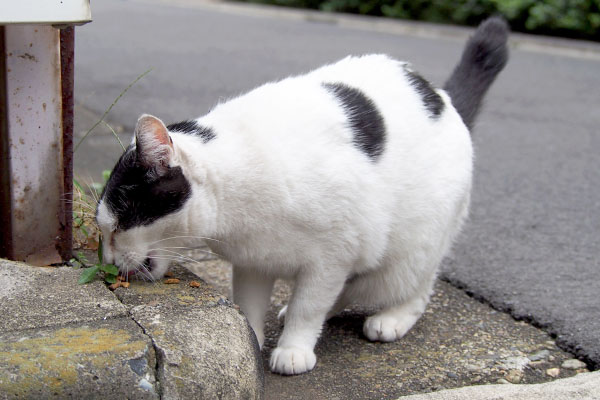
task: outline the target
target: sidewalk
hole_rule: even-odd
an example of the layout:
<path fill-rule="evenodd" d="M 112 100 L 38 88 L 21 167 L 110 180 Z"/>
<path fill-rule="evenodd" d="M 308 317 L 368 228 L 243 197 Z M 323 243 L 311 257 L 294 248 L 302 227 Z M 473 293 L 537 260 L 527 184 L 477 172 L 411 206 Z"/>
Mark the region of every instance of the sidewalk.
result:
<path fill-rule="evenodd" d="M 0 322 L 0 399 L 88 398 L 101 399 L 198 399 L 202 398 L 245 399 L 263 398 L 263 370 L 256 340 L 242 314 L 230 302 L 204 283 L 198 288 L 189 287 L 189 281 L 198 279 L 183 269 L 175 269 L 174 276 L 181 280 L 178 284 L 153 283 L 133 281 L 128 289 L 119 288 L 113 293 L 99 280 L 85 285 L 76 284 L 80 271 L 69 267 L 34 267 L 0 259 L 0 312 L 4 317 Z"/>
<path fill-rule="evenodd" d="M 112 292 L 99 280 L 86 285 L 77 285 L 79 271 L 69 267 L 35 267 L 0 259 L 0 312 L 7 317 L 0 321 L 0 398 L 68 398 L 197 399 L 201 398 L 248 399 L 366 399 L 397 398 L 404 395 L 433 392 L 414 399 L 457 399 L 471 397 L 485 399 L 539 398 L 546 399 L 599 399 L 600 372 L 590 373 L 568 354 L 560 350 L 546 334 L 476 301 L 446 283 L 438 282 L 435 295 L 424 316 L 407 336 L 397 343 L 369 343 L 360 334 L 363 318 L 370 310 L 350 309 L 328 322 L 316 350 L 319 359 L 315 371 L 300 376 L 286 377 L 272 374 L 263 368 L 281 330 L 275 314 L 290 294 L 286 283 L 278 282 L 268 317 L 266 346 L 261 355 L 245 318 L 223 294 L 229 273 L 228 263 L 215 258 L 187 266 L 215 284 L 217 289 L 179 266 L 172 274 L 180 283 L 172 284 L 133 281 L 128 288 L 119 288 Z M 201 284 L 197 289 L 188 285 L 193 279 Z M 551 382 L 543 385 L 524 385 L 524 383 Z M 490 383 L 504 383 L 491 386 L 470 386 Z M 449 391 L 443 390 L 463 386 L 471 387 Z"/>
<path fill-rule="evenodd" d="M 580 374 L 587 371 L 585 365 L 557 347 L 554 341 L 544 332 L 524 322 L 515 321 L 507 314 L 495 311 L 445 282 L 438 281 L 431 302 L 423 316 L 406 336 L 396 343 L 371 343 L 362 336 L 362 325 L 365 316 L 373 311 L 355 306 L 327 322 L 316 349 L 318 359 L 316 369 L 307 374 L 293 377 L 285 377 L 265 371 L 265 399 L 388 399 L 420 393 L 436 392 L 417 398 L 435 400 L 461 398 L 493 399 L 529 398 L 528 394 L 543 399 L 598 399 L 600 391 L 600 372 Z M 286 303 L 291 291 L 285 282 L 277 281 L 267 317 L 265 348 L 262 353 L 265 367 L 283 327 L 276 317 L 278 310 Z M 230 276 L 229 264 L 219 260 L 210 260 L 197 264 L 191 263 L 185 266 L 222 292 L 227 293 Z M 443 390 L 474 385 L 468 393 Z M 554 385 L 526 385 L 554 381 Z M 559 378 L 573 377 L 577 380 L 564 382 Z M 501 383 L 480 390 L 480 385 Z"/>

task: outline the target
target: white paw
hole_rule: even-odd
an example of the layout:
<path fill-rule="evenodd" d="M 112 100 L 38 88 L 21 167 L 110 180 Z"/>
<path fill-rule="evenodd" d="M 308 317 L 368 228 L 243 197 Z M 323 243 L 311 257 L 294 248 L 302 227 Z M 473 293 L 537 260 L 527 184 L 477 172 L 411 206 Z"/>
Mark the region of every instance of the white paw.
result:
<path fill-rule="evenodd" d="M 286 305 L 282 307 L 277 316 L 277 318 L 279 321 L 283 321 L 285 318 L 285 317 L 287 310 L 288 305 Z"/>
<path fill-rule="evenodd" d="M 311 370 L 315 367 L 316 361 L 316 354 L 310 349 L 306 349 L 294 347 L 277 347 L 272 352 L 270 360 L 270 367 L 272 372 L 278 373 L 284 375 L 291 375 L 300 374 Z"/>
<path fill-rule="evenodd" d="M 363 326 L 363 333 L 370 341 L 392 342 L 404 336 L 413 325 L 417 319 L 407 318 L 399 319 L 395 317 L 387 315 L 375 315 L 367 318 Z"/>

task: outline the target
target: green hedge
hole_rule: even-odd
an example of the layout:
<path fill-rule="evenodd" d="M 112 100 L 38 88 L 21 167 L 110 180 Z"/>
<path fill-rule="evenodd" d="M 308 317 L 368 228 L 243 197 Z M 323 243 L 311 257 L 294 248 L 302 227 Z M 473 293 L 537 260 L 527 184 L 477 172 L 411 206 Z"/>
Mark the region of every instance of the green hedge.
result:
<path fill-rule="evenodd" d="M 600 0 L 544 0 L 540 1 L 526 0 L 370 0 L 363 1 L 355 0 L 245 0 L 250 2 L 274 4 L 284 6 L 317 9 L 325 11 L 364 14 L 434 22 L 470 25 L 476 25 L 487 16 L 501 14 L 508 20 L 513 30 L 534 33 L 587 39 L 600 41 Z"/>

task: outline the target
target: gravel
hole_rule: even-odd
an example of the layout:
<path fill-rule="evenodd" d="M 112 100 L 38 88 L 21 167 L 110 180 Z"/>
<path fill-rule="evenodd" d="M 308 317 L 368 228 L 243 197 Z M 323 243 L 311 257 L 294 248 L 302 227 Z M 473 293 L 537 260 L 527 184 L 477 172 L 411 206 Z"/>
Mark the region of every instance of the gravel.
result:
<path fill-rule="evenodd" d="M 564 361 L 561 365 L 561 367 L 567 369 L 576 370 L 586 368 L 586 364 L 583 362 L 579 360 L 575 359 L 569 359 Z"/>

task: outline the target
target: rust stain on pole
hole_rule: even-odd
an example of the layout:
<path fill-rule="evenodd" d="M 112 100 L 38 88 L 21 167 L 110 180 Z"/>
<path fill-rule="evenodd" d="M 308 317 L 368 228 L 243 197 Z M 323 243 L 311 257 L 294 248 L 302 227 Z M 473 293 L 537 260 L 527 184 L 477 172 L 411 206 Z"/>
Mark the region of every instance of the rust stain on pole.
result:
<path fill-rule="evenodd" d="M 10 169 L 10 154 L 8 130 L 8 103 L 6 85 L 6 69 L 5 56 L 6 52 L 5 45 L 5 34 L 4 27 L 0 25 L 0 257 L 7 258 L 13 258 L 12 233 L 12 220 L 11 216 L 12 212 L 11 201 L 12 197 L 11 192 Z"/>
<path fill-rule="evenodd" d="M 62 196 L 60 222 L 60 232 L 57 241 L 57 248 L 63 260 L 67 260 L 71 258 L 72 250 L 72 215 L 73 183 L 73 116 L 74 102 L 73 98 L 74 88 L 74 30 L 73 26 L 61 29 L 60 36 L 61 70 L 62 99 L 63 155 L 63 177 L 64 183 Z"/>

